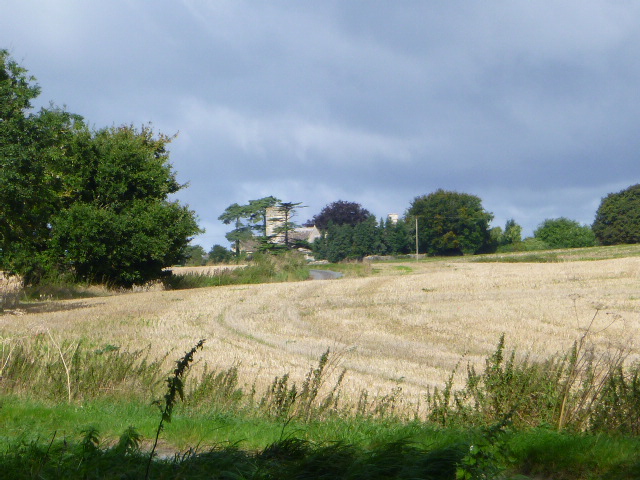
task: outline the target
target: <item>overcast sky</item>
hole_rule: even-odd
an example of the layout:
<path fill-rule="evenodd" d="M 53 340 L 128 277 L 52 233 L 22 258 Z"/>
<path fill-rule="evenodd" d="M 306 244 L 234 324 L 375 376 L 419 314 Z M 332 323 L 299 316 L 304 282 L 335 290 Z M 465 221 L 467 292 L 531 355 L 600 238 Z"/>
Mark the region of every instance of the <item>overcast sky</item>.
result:
<path fill-rule="evenodd" d="M 640 182 L 640 4 L 637 0 L 333 1 L 284 1 L 2 0 L 0 7 L 0 45 L 33 74 L 42 88 L 39 106 L 53 102 L 83 116 L 93 127 L 151 123 L 160 132 L 179 135 L 171 145 L 171 159 L 181 181 L 191 184 L 176 196 L 195 210 L 206 233 L 194 239 L 208 250 L 214 243 L 228 245 L 223 235 L 229 229 L 216 219 L 228 205 L 270 195 L 307 205 L 297 218 L 301 223 L 335 200 L 357 201 L 379 217 L 404 212 L 414 198 L 441 188 L 478 195 L 498 226 L 513 217 L 528 236 L 546 218 L 566 217 L 591 225 L 602 196 Z"/>

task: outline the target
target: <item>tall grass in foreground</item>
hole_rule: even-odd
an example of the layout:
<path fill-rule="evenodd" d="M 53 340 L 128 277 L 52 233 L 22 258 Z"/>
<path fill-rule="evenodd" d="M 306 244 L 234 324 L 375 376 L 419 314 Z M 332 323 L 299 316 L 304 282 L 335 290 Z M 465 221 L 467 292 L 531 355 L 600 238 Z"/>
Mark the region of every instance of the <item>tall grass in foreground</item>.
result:
<path fill-rule="evenodd" d="M 335 365 L 328 350 L 298 387 L 287 375 L 277 377 L 262 396 L 238 388 L 236 369 L 219 372 L 206 370 L 199 377 L 190 379 L 191 389 L 184 388 L 189 366 L 202 341 L 177 362 L 174 374 L 166 380 L 165 404 L 150 454 L 140 450 L 144 440 L 133 427 L 126 428 L 115 445 L 102 446 L 96 427 L 85 427 L 79 440 L 54 438 L 12 445 L 0 457 L 0 470 L 10 478 L 148 478 L 151 470 L 154 478 L 342 478 L 455 479 L 459 480 L 529 478 L 514 473 L 553 474 L 555 478 L 587 478 L 630 479 L 640 472 L 640 464 L 617 452 L 606 463 L 587 458 L 576 461 L 577 453 L 569 460 L 543 449 L 564 437 L 550 435 L 554 428 L 637 435 L 639 426 L 638 365 L 625 366 L 620 354 L 598 358 L 587 348 L 586 335 L 566 354 L 542 363 L 515 360 L 515 354 L 506 354 L 503 337 L 480 373 L 468 367 L 466 388 L 454 392 L 449 381 L 442 392 L 427 394 L 429 408 L 420 425 L 455 426 L 461 433 L 457 442 L 427 447 L 412 444 L 408 439 L 391 440 L 366 447 L 344 442 L 318 443 L 284 434 L 284 428 L 292 419 L 299 425 L 324 419 L 329 421 L 353 419 L 361 423 L 377 417 L 379 422 L 403 422 L 400 411 L 379 407 L 389 400 L 372 399 L 379 408 L 363 409 L 340 399 L 344 371 L 333 385 L 324 385 L 326 373 Z M 81 343 L 60 343 L 44 335 L 32 341 L 3 342 L 0 377 L 1 394 L 37 396 L 66 403 L 99 398 L 155 397 L 162 388 L 160 361 L 149 361 L 149 352 L 123 352 L 114 345 L 92 350 Z M 242 452 L 236 445 L 215 447 L 204 451 L 193 450 L 160 459 L 153 456 L 164 422 L 169 421 L 179 396 L 187 404 L 183 413 L 211 410 L 273 419 L 284 426 L 280 439 L 255 452 Z M 533 430 L 548 432 L 542 452 L 529 440 L 518 444 L 517 431 L 537 425 Z"/>
<path fill-rule="evenodd" d="M 500 422 L 509 414 L 515 427 L 522 428 L 545 426 L 558 430 L 599 432 L 640 435 L 640 365 L 624 363 L 625 355 L 621 350 L 596 352 L 584 336 L 567 352 L 536 363 L 527 358 L 517 361 L 515 352 L 506 352 L 504 338 L 500 339 L 494 353 L 486 359 L 484 368 L 479 372 L 471 365 L 467 366 L 465 387 L 457 390 L 453 388 L 453 374 L 442 388 L 425 392 L 422 406 L 404 403 L 400 387 L 377 397 L 363 390 L 356 400 L 343 396 L 341 390 L 347 372 L 339 368 L 339 357 L 327 350 L 304 378 L 296 381 L 287 374 L 276 377 L 264 391 L 244 390 L 240 385 L 237 369 L 215 370 L 206 365 L 189 380 L 189 388 L 184 391 L 185 408 L 192 411 L 231 412 L 277 419 L 293 418 L 305 422 L 334 418 L 372 418 L 411 421 L 419 420 L 446 427 L 485 426 Z M 77 403 L 92 399 L 111 398 L 150 403 L 162 388 L 164 357 L 154 358 L 148 350 L 122 351 L 118 346 L 106 345 L 98 348 L 79 342 L 60 342 L 50 335 L 40 334 L 33 339 L 5 340 L 0 341 L 0 393 L 7 395 L 27 395 L 47 401 Z"/>

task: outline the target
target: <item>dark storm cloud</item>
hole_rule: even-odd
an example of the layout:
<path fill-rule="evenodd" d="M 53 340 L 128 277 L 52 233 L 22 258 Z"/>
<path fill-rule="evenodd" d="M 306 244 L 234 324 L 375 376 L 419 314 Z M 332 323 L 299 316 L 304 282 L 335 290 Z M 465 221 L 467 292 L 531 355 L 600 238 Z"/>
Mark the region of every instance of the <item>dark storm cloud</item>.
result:
<path fill-rule="evenodd" d="M 197 211 L 208 233 L 198 239 L 205 247 L 224 242 L 225 227 L 215 220 L 228 204 L 268 195 L 309 205 L 300 215 L 302 221 L 336 199 L 359 201 L 379 216 L 392 212 L 403 213 L 414 197 L 441 188 L 479 194 L 500 225 L 513 216 L 529 233 L 546 218 L 565 216 L 590 224 L 601 196 L 640 181 L 638 118 L 640 110 L 640 5 L 632 1 L 444 2 L 365 2 L 119 1 L 101 2 L 12 0 L 0 7 L 0 44 L 33 73 L 43 87 L 42 104 L 51 100 L 85 116 L 95 126 L 150 122 L 165 133 L 180 132 L 172 147 L 172 158 L 181 180 L 191 184 L 179 197 Z"/>

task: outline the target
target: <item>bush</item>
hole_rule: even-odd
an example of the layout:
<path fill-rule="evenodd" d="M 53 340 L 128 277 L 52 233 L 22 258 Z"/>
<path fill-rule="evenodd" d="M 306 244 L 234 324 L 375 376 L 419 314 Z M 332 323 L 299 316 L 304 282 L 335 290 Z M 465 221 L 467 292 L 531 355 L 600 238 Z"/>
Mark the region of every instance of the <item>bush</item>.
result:
<path fill-rule="evenodd" d="M 595 235 L 589 226 L 585 225 L 581 225 L 576 221 L 562 217 L 555 219 L 546 219 L 534 232 L 534 237 L 544 242 L 551 248 L 574 248 L 595 246 Z"/>

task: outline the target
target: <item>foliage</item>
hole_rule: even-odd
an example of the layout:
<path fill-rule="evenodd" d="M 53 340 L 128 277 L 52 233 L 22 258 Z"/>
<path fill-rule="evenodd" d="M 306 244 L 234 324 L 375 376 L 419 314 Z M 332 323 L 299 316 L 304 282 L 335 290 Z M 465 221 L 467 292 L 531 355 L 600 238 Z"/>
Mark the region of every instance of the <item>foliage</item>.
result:
<path fill-rule="evenodd" d="M 222 264 L 227 263 L 232 259 L 233 253 L 224 247 L 220 245 L 216 244 L 211 249 L 208 254 L 208 260 L 214 263 Z"/>
<path fill-rule="evenodd" d="M 153 402 L 158 405 L 161 415 L 161 419 L 158 425 L 154 441 L 146 468 L 145 479 L 149 479 L 150 468 L 154 457 L 160 434 L 164 427 L 164 423 L 170 423 L 172 419 L 172 414 L 178 397 L 184 401 L 184 384 L 183 380 L 193 360 L 195 353 L 203 347 L 205 340 L 201 339 L 198 343 L 176 362 L 176 366 L 172 375 L 166 379 L 167 391 L 164 396 L 164 406 L 162 406 L 160 401 Z"/>
<path fill-rule="evenodd" d="M 319 230 L 323 231 L 327 230 L 330 224 L 337 225 L 349 225 L 353 227 L 373 216 L 368 210 L 363 208 L 359 203 L 339 200 L 325 206 L 320 212 L 314 216 L 310 223 L 315 225 Z"/>
<path fill-rule="evenodd" d="M 495 252 L 520 251 L 524 249 L 522 238 L 522 227 L 516 223 L 514 219 L 510 219 L 506 222 L 504 230 L 498 226 L 490 229 L 489 241 L 483 249 L 483 252 Z"/>
<path fill-rule="evenodd" d="M 534 237 L 544 242 L 550 248 L 575 248 L 595 246 L 595 235 L 589 226 L 585 225 L 581 225 L 576 221 L 561 217 L 556 219 L 546 219 L 534 232 Z"/>
<path fill-rule="evenodd" d="M 190 236 L 198 231 L 191 212 L 175 202 L 152 202 L 144 201 L 133 201 L 129 208 L 119 213 L 94 205 L 78 203 L 63 211 L 52 219 L 53 228 L 50 249 L 60 268 L 72 268 L 79 278 L 127 287 L 161 277 L 163 268 L 169 265 L 179 264 Z"/>
<path fill-rule="evenodd" d="M 503 335 L 500 340 L 494 354 L 486 359 L 484 370 L 478 374 L 473 366 L 468 366 L 466 385 L 464 389 L 455 392 L 452 387 L 453 373 L 443 390 L 436 390 L 428 395 L 429 419 L 444 426 L 459 425 L 485 425 L 500 421 L 508 416 L 518 428 L 524 428 L 542 425 L 552 426 L 559 431 L 566 429 L 577 431 L 587 430 L 604 431 L 604 425 L 616 428 L 621 426 L 611 415 L 617 415 L 618 420 L 628 421 L 628 415 L 621 412 L 638 409 L 640 398 L 626 397 L 626 403 L 611 402 L 623 390 L 616 386 L 620 379 L 619 371 L 626 376 L 636 377 L 637 365 L 628 369 L 623 366 L 626 355 L 623 350 L 610 350 L 597 352 L 588 341 L 597 312 L 588 326 L 569 352 L 552 357 L 542 362 L 531 362 L 527 357 L 517 362 L 515 352 L 505 355 Z M 608 424 L 604 419 L 609 416 Z"/>
<path fill-rule="evenodd" d="M 603 198 L 597 212 L 592 228 L 598 242 L 603 245 L 626 244 L 640 243 L 640 184 L 636 184 L 616 193 L 612 193 Z"/>
<path fill-rule="evenodd" d="M 182 275 L 173 275 L 166 277 L 163 281 L 165 288 L 175 290 L 231 285 L 251 284 L 306 280 L 309 276 L 309 270 L 303 256 L 296 251 L 284 251 L 276 254 L 267 252 L 254 254 L 248 266 L 229 270 L 225 270 L 215 273 L 190 273 Z"/>
<path fill-rule="evenodd" d="M 490 246 L 490 240 L 489 223 L 493 217 L 491 213 L 486 212 L 483 208 L 479 197 L 473 195 L 449 191 L 440 189 L 430 194 L 421 196 L 414 199 L 407 213 L 408 218 L 418 217 L 419 250 L 432 255 L 461 255 L 467 253 L 478 253 L 487 250 Z"/>
<path fill-rule="evenodd" d="M 33 83 L 35 79 L 10 58 L 7 51 L 0 49 L 0 269 L 24 275 L 27 284 L 42 274 L 47 264 L 45 253 L 50 232 L 50 218 L 60 207 L 60 198 L 63 191 L 61 179 L 52 166 L 65 161 L 68 156 L 67 150 L 76 129 L 83 128 L 81 118 L 56 108 L 43 109 L 36 113 L 30 113 L 31 103 L 40 93 L 40 88 Z"/>
<path fill-rule="evenodd" d="M 514 219 L 510 219 L 506 222 L 501 244 L 504 245 L 512 244 L 516 244 L 522 241 L 522 227 L 516 223 Z"/>
<path fill-rule="evenodd" d="M 281 231 L 277 229 L 271 235 L 276 236 L 286 231 L 288 241 L 288 231 L 297 226 L 291 222 L 289 217 L 293 217 L 295 208 L 301 204 L 292 204 L 287 210 L 287 203 L 283 204 L 277 197 L 269 196 L 258 199 L 250 200 L 246 205 L 233 204 L 228 207 L 218 219 L 227 224 L 234 224 L 235 228 L 225 236 L 234 246 L 236 258 L 240 256 L 242 244 L 246 244 L 252 241 L 258 245 L 260 251 L 268 250 L 273 247 L 272 240 L 268 235 L 268 222 L 280 222 L 279 228 L 286 227 Z M 278 215 L 283 212 L 287 217 L 285 222 L 280 218 L 268 218 L 268 212 L 273 210 L 277 206 Z"/>
<path fill-rule="evenodd" d="M 524 252 L 533 251 L 549 250 L 551 248 L 544 241 L 538 238 L 532 237 L 527 237 L 521 241 L 516 243 L 501 245 L 498 246 L 496 250 L 497 253 Z"/>
<path fill-rule="evenodd" d="M 336 359 L 326 352 L 298 386 L 288 375 L 277 377 L 258 402 L 254 400 L 256 394 L 241 391 L 235 367 L 221 372 L 205 369 L 188 391 L 184 387 L 184 376 L 198 345 L 177 362 L 174 375 L 168 378 L 162 417 L 164 423 L 176 412 L 173 424 L 206 425 L 207 435 L 225 430 L 213 438 L 247 438 L 266 417 L 281 436 L 241 452 L 235 443 L 219 443 L 212 449 L 194 449 L 162 460 L 140 450 L 143 439 L 135 428 L 126 428 L 117 442 L 109 441 L 103 446 L 96 426 L 84 427 L 79 442 L 71 438 L 42 442 L 33 432 L 0 454 L 0 471 L 12 478 L 103 478 L 108 477 L 143 478 L 146 461 L 150 459 L 154 478 L 325 478 L 441 478 L 445 479 L 528 478 L 521 476 L 507 476 L 507 472 L 570 479 L 586 478 L 584 473 L 591 472 L 593 478 L 633 478 L 640 466 L 637 461 L 638 440 L 610 437 L 607 433 L 633 434 L 637 426 L 638 396 L 634 391 L 638 366 L 627 367 L 592 356 L 582 338 L 568 357 L 538 364 L 517 362 L 514 355 L 505 355 L 503 338 L 492 356 L 488 357 L 482 375 L 470 374 L 466 390 L 475 394 L 464 398 L 450 391 L 449 402 L 436 405 L 450 424 L 462 427 L 435 430 L 428 423 L 403 420 L 382 399 L 377 406 L 357 409 L 357 417 L 347 409 L 339 390 L 345 374 L 326 384 Z M 72 398 L 83 405 L 66 408 L 84 416 L 100 413 L 105 407 L 91 402 L 96 398 L 146 398 L 157 382 L 162 360 L 151 365 L 145 356 L 132 357 L 112 344 L 90 349 L 81 344 L 62 343 L 61 350 L 70 361 L 71 371 L 83 375 L 72 383 L 87 393 Z M 15 402 L 21 408 L 43 394 L 42 382 L 59 385 L 54 402 L 48 402 L 47 413 L 65 408 L 54 403 L 56 398 L 66 398 L 64 377 L 57 354 L 47 353 L 46 337 L 38 339 L 39 354 L 24 340 L 13 348 L 2 348 L 2 392 L 5 396 L 20 381 L 27 401 Z M 554 434 L 545 418 L 556 418 L 561 412 L 554 398 L 591 412 L 586 418 L 574 410 L 565 426 L 580 431 L 585 425 L 597 435 Z M 592 388 L 602 384 L 595 366 L 612 367 L 611 387 Z M 330 442 L 313 442 L 319 428 L 323 428 Z M 285 427 L 302 433 L 302 439 L 283 434 Z M 122 403 L 123 414 L 116 423 L 120 429 L 128 410 Z M 3 407 L 13 408 L 11 400 L 3 396 Z M 530 408 L 535 405 L 545 408 L 548 417 L 540 415 L 543 411 Z M 30 414 L 29 425 L 37 424 L 38 417 Z M 185 399 L 178 411 L 178 396 Z M 234 432 L 245 424 L 245 433 Z"/>
<path fill-rule="evenodd" d="M 251 228 L 246 222 L 246 221 L 251 215 L 249 208 L 245 204 L 245 206 L 234 203 L 227 207 L 223 213 L 217 218 L 225 224 L 234 224 L 234 229 L 226 234 L 226 239 L 234 245 L 235 255 L 239 257 L 241 243 L 247 241 L 252 237 Z"/>
<path fill-rule="evenodd" d="M 456 471 L 456 480 L 497 480 L 504 477 L 503 473 L 507 466 L 514 461 L 509 454 L 509 448 L 507 442 L 507 432 L 506 428 L 510 423 L 510 414 L 508 414 L 498 423 L 490 426 L 481 428 L 472 441 L 467 453 L 458 464 Z"/>
<path fill-rule="evenodd" d="M 409 230 L 404 221 L 393 222 L 389 220 L 378 223 L 374 217 L 370 217 L 354 226 L 348 224 L 338 225 L 331 223 L 321 237 L 314 242 L 313 249 L 316 258 L 328 260 L 333 263 L 351 259 L 361 259 L 366 256 L 373 255 L 392 255 L 405 254 L 411 252 L 411 240 Z"/>
<path fill-rule="evenodd" d="M 184 259 L 181 263 L 181 265 L 186 266 L 201 266 L 205 264 L 208 256 L 203 247 L 199 245 L 189 245 L 185 248 L 184 255 Z"/>
<path fill-rule="evenodd" d="M 291 246 L 293 242 L 290 239 L 290 232 L 299 227 L 293 220 L 297 212 L 297 208 L 301 208 L 302 202 L 279 202 L 275 207 L 275 216 L 269 219 L 270 221 L 274 223 L 273 238 L 268 239 L 270 242 L 281 243 L 287 248 Z M 278 237 L 282 239 L 282 242 L 277 241 Z"/>
<path fill-rule="evenodd" d="M 266 237 L 267 235 L 267 230 L 268 216 L 267 211 L 281 202 L 281 200 L 273 196 L 269 196 L 258 199 L 250 200 L 247 206 L 249 213 L 249 218 L 254 225 L 251 227 L 259 233 L 259 236 Z"/>
<path fill-rule="evenodd" d="M 190 237 L 200 232 L 193 212 L 176 202 L 169 201 L 167 197 L 183 187 L 177 183 L 166 148 L 171 139 L 161 134 L 156 136 L 149 126 L 139 129 L 129 126 L 113 127 L 91 132 L 80 117 L 56 108 L 43 109 L 36 114 L 29 113 L 30 103 L 39 92 L 31 77 L 2 51 L 0 55 L 0 168 L 0 268 L 24 275 L 26 284 L 36 283 L 44 276 L 53 272 L 70 272 L 82 280 L 92 280 L 127 286 L 159 278 L 164 267 L 179 262 Z"/>

